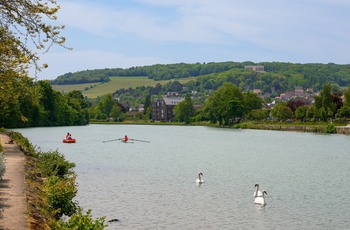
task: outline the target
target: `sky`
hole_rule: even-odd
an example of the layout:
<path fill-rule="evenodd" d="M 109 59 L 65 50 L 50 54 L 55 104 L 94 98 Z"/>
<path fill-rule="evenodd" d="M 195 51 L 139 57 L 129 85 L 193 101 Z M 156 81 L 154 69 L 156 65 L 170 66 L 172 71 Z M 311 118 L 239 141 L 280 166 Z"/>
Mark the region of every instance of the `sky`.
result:
<path fill-rule="evenodd" d="M 46 63 L 50 66 L 38 74 L 38 79 L 54 79 L 66 73 L 87 70 L 110 68 L 128 68 L 132 67 L 158 64 L 223 62 L 228 61 L 239 62 L 248 61 L 257 62 L 324 63 L 350 64 L 350 1 L 344 0 L 193 0 L 56 0 L 61 9 L 57 14 L 58 19 L 55 23 L 66 26 L 60 34 L 66 38 L 66 46 L 73 48 L 69 50 L 54 45 L 46 54 L 38 53 L 40 57 L 40 63 Z M 30 74 L 35 73 L 31 69 Z"/>

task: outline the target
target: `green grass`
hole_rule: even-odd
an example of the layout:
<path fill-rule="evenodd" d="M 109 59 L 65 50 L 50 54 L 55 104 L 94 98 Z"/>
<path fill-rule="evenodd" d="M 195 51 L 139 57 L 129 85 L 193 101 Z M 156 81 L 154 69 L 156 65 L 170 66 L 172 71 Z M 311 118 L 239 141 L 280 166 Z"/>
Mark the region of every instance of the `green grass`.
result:
<path fill-rule="evenodd" d="M 163 85 L 164 84 L 169 82 L 169 80 L 155 81 L 146 77 L 110 77 L 111 81 L 106 83 L 91 83 L 85 84 L 63 85 L 53 85 L 52 87 L 57 90 L 63 93 L 67 93 L 73 90 L 77 90 L 82 91 L 83 95 L 89 98 L 96 98 L 99 96 L 105 95 L 108 93 L 112 93 L 119 89 L 123 88 L 127 89 L 131 87 L 131 88 L 135 88 L 138 86 L 154 86 L 159 83 Z M 178 79 L 179 82 L 183 84 L 195 78 L 186 78 L 184 79 Z M 90 86 L 94 86 L 91 89 Z M 89 90 L 85 90 L 86 87 Z"/>
<path fill-rule="evenodd" d="M 98 85 L 102 83 L 97 82 L 99 83 L 91 83 L 81 84 L 63 85 L 52 85 L 52 88 L 55 90 L 59 91 L 63 93 L 67 93 L 73 90 L 84 91 L 86 87 L 87 88 L 93 87 Z"/>

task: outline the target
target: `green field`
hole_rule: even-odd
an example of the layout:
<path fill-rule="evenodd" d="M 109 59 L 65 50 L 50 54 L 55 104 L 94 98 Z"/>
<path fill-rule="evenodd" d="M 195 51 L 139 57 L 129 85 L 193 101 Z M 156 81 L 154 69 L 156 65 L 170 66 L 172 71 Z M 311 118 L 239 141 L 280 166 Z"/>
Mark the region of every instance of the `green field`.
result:
<path fill-rule="evenodd" d="M 164 84 L 169 82 L 169 80 L 155 81 L 146 77 L 110 77 L 111 81 L 106 83 L 90 83 L 84 84 L 62 85 L 53 85 L 52 88 L 63 93 L 67 93 L 73 90 L 77 90 L 82 91 L 83 95 L 87 97 L 92 99 L 104 95 L 108 93 L 112 93 L 119 89 L 123 88 L 127 89 L 131 87 L 131 88 L 135 88 L 138 86 L 154 86 L 159 83 L 163 85 Z M 185 79 L 178 79 L 179 82 L 183 84 L 195 78 L 187 78 Z"/>

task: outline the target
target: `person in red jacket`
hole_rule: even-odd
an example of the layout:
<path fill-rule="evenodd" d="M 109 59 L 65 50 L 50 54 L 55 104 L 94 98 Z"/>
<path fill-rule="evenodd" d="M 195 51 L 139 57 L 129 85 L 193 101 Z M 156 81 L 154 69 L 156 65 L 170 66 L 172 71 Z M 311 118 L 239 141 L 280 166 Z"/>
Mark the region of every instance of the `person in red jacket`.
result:
<path fill-rule="evenodd" d="M 124 140 L 124 142 L 127 142 L 129 139 L 127 135 L 125 135 Z"/>
<path fill-rule="evenodd" d="M 66 138 L 67 140 L 70 135 L 69 131 L 66 135 Z"/>

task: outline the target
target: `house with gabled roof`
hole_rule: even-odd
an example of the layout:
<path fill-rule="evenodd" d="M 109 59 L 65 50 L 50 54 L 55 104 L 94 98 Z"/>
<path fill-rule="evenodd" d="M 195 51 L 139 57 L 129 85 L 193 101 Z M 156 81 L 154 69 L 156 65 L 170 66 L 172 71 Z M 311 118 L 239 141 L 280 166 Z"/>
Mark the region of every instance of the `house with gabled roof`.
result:
<path fill-rule="evenodd" d="M 173 110 L 178 103 L 184 100 L 184 98 L 176 97 L 163 97 L 152 102 L 152 120 L 155 121 L 173 121 L 175 117 L 173 113 Z"/>

